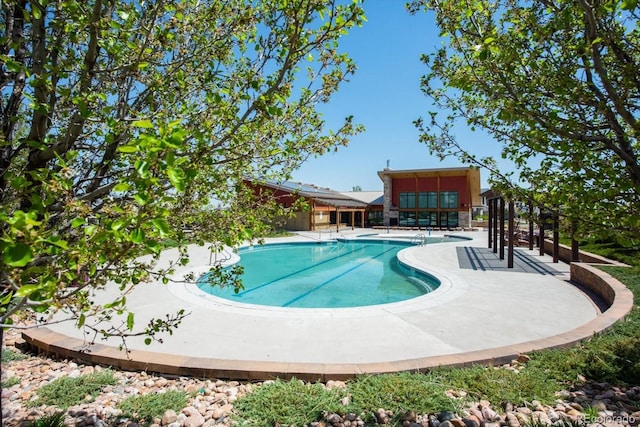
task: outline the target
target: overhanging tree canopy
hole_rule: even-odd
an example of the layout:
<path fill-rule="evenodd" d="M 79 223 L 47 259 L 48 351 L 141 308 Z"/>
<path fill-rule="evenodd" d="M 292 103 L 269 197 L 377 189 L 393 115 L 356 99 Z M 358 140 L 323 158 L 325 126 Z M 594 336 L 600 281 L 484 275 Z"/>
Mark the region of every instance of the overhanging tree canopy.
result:
<path fill-rule="evenodd" d="M 425 0 L 411 3 L 411 11 L 432 10 L 445 41 L 442 47 L 422 58 L 429 70 L 422 83 L 423 91 L 432 98 L 437 109 L 428 119 L 416 121 L 430 150 L 442 156 L 456 155 L 464 161 L 488 167 L 492 170 L 492 184 L 505 194 L 516 192 L 523 198 L 533 198 L 539 206 L 562 207 L 563 213 L 581 222 L 584 232 L 607 234 L 616 229 L 627 238 L 640 238 L 640 167 L 638 160 L 640 125 L 640 34 L 637 0 L 558 1 L 484 1 Z M 481 157 L 482 153 L 472 153 L 451 132 L 452 125 L 459 120 L 465 121 L 469 127 L 482 129 L 502 145 L 502 156 L 514 162 L 520 173 L 515 179 L 497 169 L 493 160 Z"/>
<path fill-rule="evenodd" d="M 182 247 L 188 241 L 234 244 L 263 234 L 270 218 L 280 213 L 276 204 L 258 204 L 241 184 L 244 177 L 284 179 L 305 159 L 344 144 L 359 128 L 348 117 L 339 128 L 328 131 L 316 106 L 327 101 L 356 66 L 338 47 L 338 39 L 364 20 L 359 1 L 291 0 L 264 0 L 56 1 L 11 0 L 2 2 L 3 31 L 0 35 L 1 134 L 0 139 L 0 324 L 9 324 L 14 313 L 65 307 L 75 314 L 82 325 L 88 315 L 113 310 L 126 315 L 126 329 L 132 329 L 135 316 L 126 309 L 126 289 L 153 274 L 163 278 L 170 270 L 152 272 L 153 262 L 135 261 L 145 253 L 156 258 L 167 241 Z M 119 284 L 122 295 L 105 308 L 91 303 L 91 292 L 113 283 Z M 181 314 L 149 326 L 147 333 L 177 324 Z M 183 249 L 177 263 L 185 263 L 188 255 Z"/>

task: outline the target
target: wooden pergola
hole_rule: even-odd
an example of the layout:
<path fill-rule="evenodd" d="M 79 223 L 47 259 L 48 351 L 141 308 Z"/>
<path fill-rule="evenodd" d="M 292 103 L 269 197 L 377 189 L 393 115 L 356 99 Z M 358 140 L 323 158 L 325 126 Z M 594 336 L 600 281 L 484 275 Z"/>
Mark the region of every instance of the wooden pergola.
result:
<path fill-rule="evenodd" d="M 334 211 L 336 215 L 336 231 L 339 232 L 340 226 L 340 217 L 342 213 L 350 213 L 351 221 L 351 228 L 354 229 L 356 225 L 356 213 L 360 213 L 360 222 L 359 227 L 364 228 L 365 222 L 365 217 L 367 205 L 362 202 L 345 197 L 337 198 L 330 198 L 324 197 L 312 200 L 312 211 L 315 210 L 316 203 L 320 203 L 325 206 L 331 207 Z M 312 222 L 314 217 L 312 214 L 311 219 L 311 230 L 315 230 L 315 223 Z"/>
<path fill-rule="evenodd" d="M 515 204 L 513 200 L 505 201 L 504 197 L 491 191 L 487 196 L 488 210 L 488 247 L 493 248 L 493 252 L 498 254 L 502 261 L 505 257 L 505 245 L 507 254 L 507 268 L 514 268 L 514 242 L 516 238 L 515 215 Z M 553 263 L 559 263 L 559 215 L 557 210 L 551 214 L 541 215 L 538 224 L 538 237 L 537 241 L 540 256 L 545 254 L 545 241 L 544 239 L 546 218 L 550 219 L 552 234 L 552 251 Z M 529 201 L 528 206 L 530 214 L 528 220 L 528 250 L 534 250 L 534 231 L 533 204 Z M 572 251 L 571 262 L 579 262 L 578 244 L 576 240 L 572 239 Z M 505 221 L 508 225 L 505 231 Z"/>

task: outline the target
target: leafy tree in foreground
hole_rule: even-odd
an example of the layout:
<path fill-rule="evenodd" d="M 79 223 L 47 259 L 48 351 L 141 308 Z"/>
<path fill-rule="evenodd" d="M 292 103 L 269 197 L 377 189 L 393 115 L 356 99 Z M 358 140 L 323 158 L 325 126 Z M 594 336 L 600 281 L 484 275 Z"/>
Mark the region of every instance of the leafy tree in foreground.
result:
<path fill-rule="evenodd" d="M 536 205 L 549 208 L 559 206 L 564 214 L 572 220 L 579 220 L 582 234 L 610 235 L 612 228 L 622 234 L 627 244 L 640 238 L 640 166 L 638 160 L 640 125 L 640 32 L 637 0 L 608 0 L 514 1 L 510 0 L 457 2 L 453 0 L 418 0 L 409 6 L 414 13 L 422 9 L 433 12 L 445 44 L 422 58 L 429 70 L 422 83 L 423 90 L 434 102 L 439 111 L 416 123 L 431 151 L 441 156 L 456 155 L 465 162 L 488 167 L 492 172 L 491 183 L 505 194 L 535 201 Z M 452 134 L 451 126 L 460 120 L 491 135 L 502 147 L 503 158 L 513 161 L 520 173 L 518 177 L 500 172 L 494 160 L 471 152 Z"/>
<path fill-rule="evenodd" d="M 214 242 L 214 248 L 260 237 L 266 230 L 265 222 L 282 213 L 271 201 L 257 201 L 243 183 L 243 178 L 286 178 L 304 159 L 337 148 L 359 129 L 348 117 L 338 130 L 327 131 L 316 106 L 326 102 L 355 68 L 349 57 L 338 49 L 338 39 L 364 20 L 359 1 L 293 0 L 237 0 L 83 1 L 11 0 L 2 2 L 0 44 L 1 129 L 0 140 L 0 325 L 9 326 L 14 315 L 65 308 L 80 326 L 92 327 L 97 334 L 129 335 L 146 334 L 149 342 L 158 330 L 169 330 L 180 322 L 183 312 L 152 321 L 141 331 L 134 330 L 134 314 L 126 308 L 126 294 L 132 286 L 150 277 L 167 279 L 174 266 L 187 262 L 186 242 Z M 166 242 L 178 245 L 180 255 L 163 271 L 153 268 Z M 102 307 L 91 301 L 94 290 L 119 286 L 119 295 Z M 125 318 L 121 329 L 102 329 L 88 320 L 108 318 L 115 313 Z"/>

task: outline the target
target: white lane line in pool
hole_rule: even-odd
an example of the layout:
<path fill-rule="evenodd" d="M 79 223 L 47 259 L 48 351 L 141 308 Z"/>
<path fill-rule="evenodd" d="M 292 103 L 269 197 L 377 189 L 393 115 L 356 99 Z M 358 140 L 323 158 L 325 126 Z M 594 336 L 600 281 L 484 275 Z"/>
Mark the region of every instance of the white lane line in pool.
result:
<path fill-rule="evenodd" d="M 356 252 L 361 251 L 369 246 L 363 246 L 353 250 L 325 260 L 320 262 L 287 274 L 278 278 L 269 281 L 247 290 L 238 293 L 233 296 L 240 297 L 247 294 L 267 286 L 274 284 L 274 283 L 288 278 L 294 276 L 303 272 L 317 267 L 338 259 L 345 256 L 350 255 Z"/>
<path fill-rule="evenodd" d="M 321 283 L 315 287 L 303 293 L 282 305 L 283 307 L 287 307 L 296 302 L 304 298 L 328 284 L 349 273 L 378 258 L 391 251 L 397 248 L 392 248 L 378 254 L 374 256 L 335 276 Z M 366 248 L 367 246 L 362 247 Z"/>

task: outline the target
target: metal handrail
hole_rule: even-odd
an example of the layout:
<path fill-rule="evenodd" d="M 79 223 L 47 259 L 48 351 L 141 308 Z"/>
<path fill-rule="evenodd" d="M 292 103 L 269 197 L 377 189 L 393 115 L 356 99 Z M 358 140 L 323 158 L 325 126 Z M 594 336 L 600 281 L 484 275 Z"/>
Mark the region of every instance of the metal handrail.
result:
<path fill-rule="evenodd" d="M 418 234 L 417 234 L 411 238 L 411 243 L 413 243 L 422 246 L 426 243 L 426 239 L 427 240 L 425 235 L 421 233 L 420 233 Z"/>

